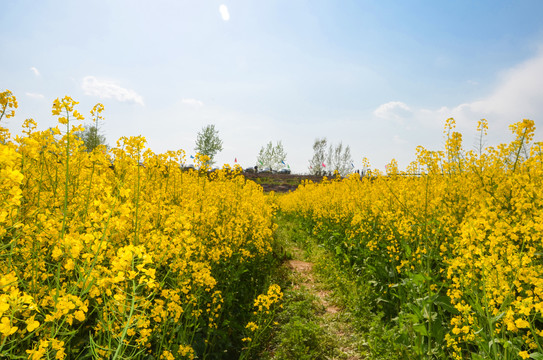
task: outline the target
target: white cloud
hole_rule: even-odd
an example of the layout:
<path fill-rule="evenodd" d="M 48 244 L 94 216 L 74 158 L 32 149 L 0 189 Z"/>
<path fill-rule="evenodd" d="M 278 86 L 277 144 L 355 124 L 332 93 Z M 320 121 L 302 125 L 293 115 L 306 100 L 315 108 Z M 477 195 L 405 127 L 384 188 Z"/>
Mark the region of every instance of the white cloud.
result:
<path fill-rule="evenodd" d="M 517 117 L 514 121 L 518 121 L 523 120 L 518 117 L 530 117 L 543 115 L 543 88 L 541 85 L 541 79 L 543 79 L 543 51 L 537 56 L 528 60 L 507 71 L 502 75 L 501 80 L 495 90 L 488 96 L 479 101 L 466 104 L 472 111 L 493 114 L 499 114 L 510 117 Z"/>
<path fill-rule="evenodd" d="M 203 106 L 204 104 L 202 101 L 191 98 L 184 98 L 180 101 L 184 104 L 192 106 L 199 107 Z"/>
<path fill-rule="evenodd" d="M 373 112 L 375 116 L 383 119 L 390 120 L 400 120 L 410 116 L 412 113 L 412 111 L 405 103 L 397 101 L 391 101 L 381 105 Z"/>
<path fill-rule="evenodd" d="M 501 73 L 494 89 L 480 98 L 453 106 L 445 106 L 435 109 L 413 108 L 402 102 L 390 102 L 383 104 L 376 109 L 373 114 L 380 118 L 403 121 L 407 118 L 414 118 L 417 122 L 442 127 L 446 119 L 453 117 L 456 121 L 459 132 L 466 133 L 474 132 L 478 120 L 485 118 L 489 121 L 490 131 L 501 137 L 500 141 L 509 137 L 508 125 L 518 122 L 525 118 L 535 120 L 537 126 L 541 127 L 543 120 L 543 88 L 540 83 L 543 78 L 543 51 L 537 55 Z M 477 83 L 471 82 L 472 87 Z"/>
<path fill-rule="evenodd" d="M 39 70 L 35 67 L 30 67 L 30 69 L 35 75 L 36 76 L 40 76 L 40 74 Z"/>
<path fill-rule="evenodd" d="M 100 80 L 93 76 L 87 76 L 83 78 L 81 87 L 86 95 L 92 96 L 96 96 L 103 99 L 113 98 L 121 102 L 132 102 L 144 106 L 143 98 L 133 90 L 124 88 L 117 84 L 116 82 L 108 80 Z"/>
<path fill-rule="evenodd" d="M 45 95 L 37 93 L 33 93 L 25 92 L 26 96 L 36 99 L 43 99 Z"/>
<path fill-rule="evenodd" d="M 230 17 L 229 11 L 226 5 L 222 4 L 219 7 L 219 11 L 223 20 L 226 21 L 227 21 L 231 18 Z"/>
<path fill-rule="evenodd" d="M 536 56 L 502 73 L 496 87 L 487 95 L 477 100 L 460 104 L 453 107 L 442 107 L 436 110 L 421 109 L 417 113 L 424 118 L 443 121 L 448 118 L 453 117 L 462 130 L 469 129 L 473 130 L 477 121 L 482 118 L 486 118 L 490 125 L 490 131 L 494 127 L 500 132 L 506 129 L 507 125 L 518 122 L 525 118 L 539 121 L 543 121 L 543 90 L 540 79 L 543 79 L 543 51 Z"/>

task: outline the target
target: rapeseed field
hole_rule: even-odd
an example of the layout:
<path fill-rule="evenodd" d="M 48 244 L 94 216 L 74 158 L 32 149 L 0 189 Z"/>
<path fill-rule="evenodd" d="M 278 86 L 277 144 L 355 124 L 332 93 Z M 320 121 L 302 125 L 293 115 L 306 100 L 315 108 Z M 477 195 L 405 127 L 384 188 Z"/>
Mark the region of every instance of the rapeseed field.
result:
<path fill-rule="evenodd" d="M 375 172 L 361 179 L 354 175 L 347 179 L 333 178 L 320 183 L 307 182 L 289 195 L 276 197 L 283 212 L 300 216 L 325 247 L 336 254 L 336 258 L 357 271 L 373 286 L 375 293 L 375 311 L 382 311 L 384 320 L 398 328 L 397 343 L 417 358 L 496 359 L 543 359 L 543 143 L 532 143 L 535 129 L 533 120 L 524 120 L 510 126 L 513 136 L 511 143 L 468 151 L 464 149 L 461 134 L 454 131 L 455 121 L 449 118 L 444 126 L 445 150 L 432 151 L 417 147 L 417 158 L 405 172 L 399 172 L 394 160 L 388 165 L 386 174 Z M 488 125 L 486 120 L 480 120 L 478 130 L 483 145 Z"/>
<path fill-rule="evenodd" d="M 89 153 L 77 135 L 84 117 L 77 109 L 77 102 L 68 97 L 54 101 L 52 112 L 58 119 L 58 126 L 44 131 L 36 131 L 36 121 L 29 119 L 23 123 L 23 136 L 12 137 L 5 127 L 0 130 L 0 358 L 55 359 L 76 358 L 130 359 L 236 358 L 249 350 L 248 339 L 258 333 L 258 327 L 268 324 L 280 302 L 281 290 L 277 285 L 265 283 L 272 263 L 273 206 L 263 193 L 261 187 L 239 175 L 239 168 L 228 168 L 208 174 L 202 157 L 200 170 L 182 170 L 186 155 L 182 150 L 156 154 L 146 147 L 144 137 L 121 138 L 112 149 L 102 146 Z M 13 117 L 18 104 L 12 92 L 6 91 L 0 94 L 0 119 Z M 103 120 L 104 105 L 98 104 L 91 111 L 92 121 Z"/>
<path fill-rule="evenodd" d="M 122 137 L 112 149 L 102 145 L 88 152 L 78 135 L 84 117 L 77 108 L 78 103 L 69 97 L 55 100 L 51 114 L 58 118 L 58 126 L 39 132 L 35 120 L 24 120 L 22 136 L 12 136 L 1 121 L 13 117 L 18 105 L 11 91 L 0 92 L 0 358 L 56 359 L 89 358 L 114 359 L 183 359 L 250 358 L 258 348 L 262 333 L 273 326 L 275 313 L 281 309 L 283 290 L 268 280 L 278 263 L 274 256 L 275 212 L 297 216 L 342 265 L 355 271 L 373 290 L 372 306 L 396 331 L 395 346 L 416 358 L 457 359 L 542 359 L 543 355 L 543 144 L 534 142 L 535 122 L 526 119 L 511 126 L 512 142 L 492 147 L 483 147 L 488 124 L 482 119 L 477 126 L 481 144 L 477 150 L 466 150 L 451 118 L 445 123 L 445 149 L 435 152 L 418 146 L 415 161 L 403 172 L 392 159 L 385 173 L 371 171 L 365 176 L 335 177 L 319 183 L 306 182 L 286 195 L 266 195 L 259 184 L 244 179 L 238 166 L 209 172 L 206 157 L 198 156 L 197 170 L 183 168 L 185 153 L 181 150 L 156 154 L 146 147 L 145 137 Z M 90 111 L 91 121 L 103 121 L 104 105 L 98 104 Z"/>

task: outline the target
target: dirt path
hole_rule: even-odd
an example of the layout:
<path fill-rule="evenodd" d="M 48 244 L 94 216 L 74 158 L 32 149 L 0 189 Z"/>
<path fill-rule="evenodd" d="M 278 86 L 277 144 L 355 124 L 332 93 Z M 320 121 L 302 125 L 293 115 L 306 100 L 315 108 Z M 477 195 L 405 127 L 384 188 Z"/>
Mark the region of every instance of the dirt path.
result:
<path fill-rule="evenodd" d="M 351 324 L 352 317 L 348 310 L 339 305 L 330 286 L 325 284 L 318 272 L 313 257 L 307 254 L 307 249 L 303 250 L 292 244 L 287 251 L 291 254 L 291 259 L 284 262 L 285 272 L 289 282 L 285 291 L 285 308 L 281 316 L 279 329 L 276 333 L 267 359 L 333 359 L 354 360 L 365 359 L 361 350 L 364 346 L 361 339 L 354 330 Z"/>
<path fill-rule="evenodd" d="M 339 312 L 340 308 L 331 304 L 331 291 L 319 289 L 322 284 L 315 284 L 315 280 L 313 274 L 313 263 L 297 260 L 287 260 L 287 266 L 293 270 L 293 271 L 300 280 L 300 283 L 293 285 L 299 287 L 301 286 L 306 288 L 317 297 L 324 307 L 326 314 L 335 314 Z"/>

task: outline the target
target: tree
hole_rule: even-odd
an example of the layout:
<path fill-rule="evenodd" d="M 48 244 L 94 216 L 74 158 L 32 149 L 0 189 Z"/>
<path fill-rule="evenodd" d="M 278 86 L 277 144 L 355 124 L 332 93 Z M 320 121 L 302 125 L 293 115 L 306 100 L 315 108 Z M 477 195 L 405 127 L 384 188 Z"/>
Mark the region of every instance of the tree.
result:
<path fill-rule="evenodd" d="M 335 146 L 331 143 L 327 151 L 327 138 L 321 138 L 323 139 L 316 138 L 313 147 L 314 153 L 313 157 L 309 162 L 310 164 L 309 169 L 311 174 L 314 175 L 322 176 L 327 172 L 333 172 L 337 171 L 342 176 L 348 175 L 352 170 L 352 159 L 349 145 L 344 147 L 341 142 Z"/>
<path fill-rule="evenodd" d="M 347 144 L 344 148 L 341 142 L 336 146 L 330 145 L 328 154 L 327 158 L 327 162 L 328 170 L 333 172 L 337 171 L 341 176 L 345 176 L 351 173 L 353 160 L 351 155 L 350 148 Z"/>
<path fill-rule="evenodd" d="M 106 139 L 104 135 L 100 134 L 96 125 L 85 125 L 85 130 L 76 134 L 83 142 L 88 152 L 92 152 L 94 149 L 100 145 L 105 145 Z"/>
<path fill-rule="evenodd" d="M 284 166 L 287 155 L 280 140 L 274 147 L 271 141 L 264 147 L 262 147 L 257 158 L 258 164 L 263 168 L 268 168 L 272 170 L 278 170 L 282 165 Z"/>
<path fill-rule="evenodd" d="M 100 133 L 99 129 L 100 121 L 103 121 L 103 117 L 102 113 L 104 110 L 103 104 L 99 103 L 93 107 L 91 111 L 91 115 L 93 119 L 93 124 L 85 125 L 85 130 L 81 132 L 77 132 L 76 135 L 83 141 L 86 148 L 88 152 L 92 152 L 97 147 L 100 145 L 105 145 L 106 140 L 105 136 Z"/>
<path fill-rule="evenodd" d="M 223 150 L 223 144 L 222 140 L 218 137 L 218 130 L 215 129 L 215 125 L 208 125 L 203 127 L 201 131 L 197 135 L 195 151 L 202 155 L 207 155 L 209 158 L 208 165 L 214 164 L 214 158 L 217 153 Z"/>
<path fill-rule="evenodd" d="M 314 143 L 313 147 L 314 153 L 313 158 L 309 161 L 310 165 L 309 166 L 309 170 L 310 174 L 319 176 L 323 176 L 326 170 L 323 166 L 326 160 L 326 153 L 327 141 L 325 137 L 321 139 L 317 138 Z"/>

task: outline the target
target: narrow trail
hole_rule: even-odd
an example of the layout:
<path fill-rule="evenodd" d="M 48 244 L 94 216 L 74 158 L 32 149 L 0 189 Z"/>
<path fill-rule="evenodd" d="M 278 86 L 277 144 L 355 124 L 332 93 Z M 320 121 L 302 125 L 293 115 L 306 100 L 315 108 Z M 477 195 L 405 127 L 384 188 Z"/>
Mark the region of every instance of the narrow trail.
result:
<path fill-rule="evenodd" d="M 279 325 L 274 335 L 263 359 L 332 359 L 353 360 L 366 359 L 364 342 L 360 335 L 355 330 L 352 324 L 353 315 L 342 305 L 334 292 L 333 284 L 320 273 L 320 267 L 327 263 L 325 258 L 328 254 L 314 243 L 302 238 L 307 235 L 290 223 L 281 223 L 280 231 L 288 258 L 283 265 L 285 284 L 284 310 L 278 319 Z"/>
<path fill-rule="evenodd" d="M 313 263 L 296 260 L 287 260 L 287 265 L 295 274 L 296 278 L 300 279 L 300 283 L 295 284 L 294 287 L 304 287 L 312 294 L 316 296 L 324 307 L 326 314 L 337 314 L 341 309 L 331 303 L 331 291 L 321 289 L 322 284 L 315 282 L 313 271 Z"/>
<path fill-rule="evenodd" d="M 287 261 L 286 265 L 292 270 L 293 279 L 293 288 L 305 290 L 308 294 L 307 298 L 315 298 L 317 305 L 321 310 L 318 323 L 325 333 L 325 337 L 329 338 L 331 346 L 329 355 L 324 357 L 326 359 L 342 359 L 353 360 L 364 359 L 361 355 L 357 353 L 357 340 L 354 335 L 354 330 L 349 323 L 349 315 L 345 309 L 338 307 L 334 301 L 332 290 L 328 289 L 326 285 L 319 280 L 318 275 L 314 274 L 313 263 L 295 259 Z"/>

